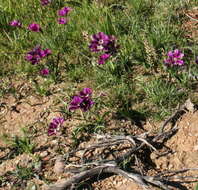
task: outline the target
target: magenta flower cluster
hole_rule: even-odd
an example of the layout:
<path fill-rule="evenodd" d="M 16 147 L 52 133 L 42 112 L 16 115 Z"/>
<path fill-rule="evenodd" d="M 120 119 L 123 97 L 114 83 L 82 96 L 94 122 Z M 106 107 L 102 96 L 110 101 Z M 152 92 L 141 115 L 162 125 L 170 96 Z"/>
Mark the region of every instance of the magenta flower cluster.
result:
<path fill-rule="evenodd" d="M 100 55 L 98 60 L 98 64 L 103 64 L 108 60 L 111 55 L 109 54 L 105 54 L 107 53 Z"/>
<path fill-rule="evenodd" d="M 169 51 L 167 55 L 169 57 L 164 61 L 165 63 L 165 65 L 170 66 L 180 66 L 184 65 L 184 63 L 183 59 L 184 55 L 180 50 L 176 49 L 172 51 Z"/>
<path fill-rule="evenodd" d="M 28 29 L 28 30 L 36 32 L 41 32 L 42 31 L 40 25 L 33 22 L 34 23 L 29 24 Z M 14 20 L 10 22 L 9 25 L 15 27 L 20 27 L 18 28 L 22 27 L 22 23 L 21 22 L 17 20 Z"/>
<path fill-rule="evenodd" d="M 68 19 L 63 17 L 59 17 L 61 18 L 58 18 L 58 23 L 61 24 L 67 24 L 68 23 Z"/>
<path fill-rule="evenodd" d="M 28 28 L 30 31 L 39 32 L 41 31 L 41 29 L 40 25 L 35 23 L 30 23 L 32 24 L 29 24 Z"/>
<path fill-rule="evenodd" d="M 30 62 L 34 65 L 39 63 L 41 60 L 42 59 L 47 56 L 51 54 L 51 50 L 49 49 L 42 49 L 41 46 L 36 46 L 35 48 L 27 53 L 25 59 Z"/>
<path fill-rule="evenodd" d="M 40 1 L 42 6 L 45 6 L 49 4 L 50 2 L 51 4 L 51 0 L 42 0 Z"/>
<path fill-rule="evenodd" d="M 91 97 L 92 95 L 92 89 L 90 88 L 85 88 L 81 91 L 80 91 L 78 95 L 73 96 L 72 101 L 70 103 L 69 107 L 69 111 L 74 111 L 72 110 L 80 109 L 84 112 L 88 111 L 92 106 L 93 106 L 94 102 Z"/>
<path fill-rule="evenodd" d="M 71 12 L 73 9 L 69 7 L 63 7 L 62 9 L 58 10 L 57 14 L 59 15 L 57 16 L 66 16 L 70 13 L 68 12 Z M 59 19 L 58 17 L 58 23 L 60 24 L 64 24 L 68 23 L 69 20 L 68 19 L 64 17 L 60 17 Z"/>
<path fill-rule="evenodd" d="M 64 118 L 60 117 L 57 117 L 53 119 L 48 128 L 48 135 L 50 136 L 55 135 L 64 122 L 65 121 Z"/>
<path fill-rule="evenodd" d="M 91 36 L 91 41 L 89 47 L 92 52 L 102 52 L 103 54 L 99 56 L 98 64 L 104 64 L 110 57 L 111 56 L 117 52 L 117 50 L 119 47 L 116 43 L 116 38 L 112 35 L 108 35 L 102 32 L 100 32 Z"/>
<path fill-rule="evenodd" d="M 46 76 L 49 75 L 49 69 L 47 68 L 45 68 L 41 70 L 40 73 L 42 76 Z"/>
<path fill-rule="evenodd" d="M 68 7 L 63 7 L 62 9 L 58 10 L 58 15 L 60 16 L 64 16 L 68 15 L 69 12 L 72 11 L 72 8 Z"/>
<path fill-rule="evenodd" d="M 21 27 L 23 25 L 19 22 L 21 21 L 15 20 L 12 21 L 8 24 L 11 26 L 17 27 Z"/>
<path fill-rule="evenodd" d="M 45 50 L 40 47 L 42 46 L 37 46 L 32 50 L 30 51 L 26 54 L 25 59 L 30 62 L 34 65 L 39 63 L 43 58 L 51 54 L 51 50 L 49 49 L 45 49 Z M 34 32 L 42 32 L 41 26 L 38 24 L 34 22 L 32 22 L 32 23 L 28 25 L 27 29 Z M 58 15 L 60 16 L 64 16 L 68 15 L 69 12 L 72 11 L 72 8 L 68 7 L 64 7 L 58 11 Z M 9 25 L 15 27 L 22 27 L 22 23 L 18 20 L 14 20 L 10 22 Z M 66 24 L 68 21 L 68 19 L 63 17 L 59 17 L 61 18 L 58 18 L 58 23 L 61 24 Z M 46 76 L 49 74 L 49 69 L 47 68 L 43 68 L 40 72 L 41 75 Z M 40 0 L 42 6 L 49 5 L 47 4 L 51 3 L 51 0 Z"/>

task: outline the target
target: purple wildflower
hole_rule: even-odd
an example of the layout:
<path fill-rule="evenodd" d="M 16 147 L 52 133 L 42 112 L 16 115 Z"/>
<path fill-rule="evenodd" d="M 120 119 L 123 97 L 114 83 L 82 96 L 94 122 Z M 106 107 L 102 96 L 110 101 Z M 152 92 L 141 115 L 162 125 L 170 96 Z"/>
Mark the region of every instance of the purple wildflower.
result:
<path fill-rule="evenodd" d="M 80 105 L 80 109 L 85 112 L 89 110 L 92 106 L 94 103 L 90 97 L 85 97 Z"/>
<path fill-rule="evenodd" d="M 63 17 L 59 18 L 58 19 L 58 23 L 61 24 L 66 24 L 68 21 L 68 19 Z"/>
<path fill-rule="evenodd" d="M 92 106 L 94 103 L 90 97 L 85 97 L 81 98 L 80 96 L 74 96 L 70 104 L 69 109 L 70 111 L 78 109 L 80 109 L 85 112 L 89 110 Z"/>
<path fill-rule="evenodd" d="M 44 6 L 49 4 L 50 2 L 51 4 L 51 0 L 41 0 L 41 5 Z"/>
<path fill-rule="evenodd" d="M 176 49 L 173 51 L 169 51 L 167 55 L 169 57 L 164 61 L 167 66 L 180 66 L 184 65 L 184 61 L 182 59 L 184 56 L 183 52 L 182 54 L 180 50 Z"/>
<path fill-rule="evenodd" d="M 12 21 L 8 24 L 11 26 L 17 27 L 21 27 L 23 25 L 19 22 L 21 21 L 15 20 Z"/>
<path fill-rule="evenodd" d="M 27 53 L 26 57 L 25 57 L 27 61 L 29 61 L 34 65 L 39 63 L 44 54 L 44 52 L 41 48 L 40 46 L 36 46 L 33 50 Z"/>
<path fill-rule="evenodd" d="M 62 125 L 65 120 L 63 120 L 65 119 L 61 117 L 58 117 L 54 118 L 52 123 L 57 126 L 60 125 Z"/>
<path fill-rule="evenodd" d="M 48 134 L 49 136 L 54 135 L 56 134 L 59 128 L 63 123 L 65 121 L 64 118 L 60 117 L 57 117 L 53 119 L 49 126 L 48 130 Z"/>
<path fill-rule="evenodd" d="M 92 95 L 92 89 L 90 88 L 85 88 L 81 91 L 80 91 L 79 95 L 82 97 L 88 97 Z"/>
<path fill-rule="evenodd" d="M 98 33 L 91 36 L 91 41 L 89 47 L 92 52 L 98 52 L 103 51 L 103 52 L 112 54 L 116 52 L 118 47 L 116 44 L 116 39 L 115 37 L 110 35 L 106 35 L 105 33 L 101 32 Z"/>
<path fill-rule="evenodd" d="M 70 104 L 69 109 L 71 111 L 78 109 L 80 109 L 85 112 L 89 110 L 92 106 L 94 103 L 92 99 L 91 98 L 92 93 L 92 89 L 88 88 L 85 88 L 81 91 L 80 91 L 79 95 L 73 96 L 72 100 Z"/>
<path fill-rule="evenodd" d="M 91 38 L 92 38 L 91 43 L 89 47 L 90 48 L 92 52 L 98 52 L 104 50 L 104 47 L 108 44 L 109 40 L 109 36 L 103 33 L 104 32 L 99 32 L 99 33 L 92 35 Z"/>
<path fill-rule="evenodd" d="M 51 54 L 51 50 L 47 49 L 43 50 L 42 48 L 41 50 L 41 46 L 36 46 L 35 48 L 27 53 L 25 58 L 28 62 L 29 61 L 34 65 L 39 63 L 41 59 Z"/>
<path fill-rule="evenodd" d="M 28 29 L 35 32 L 40 32 L 41 30 L 41 29 L 40 25 L 35 23 L 31 23 L 30 25 L 29 23 Z"/>
<path fill-rule="evenodd" d="M 69 109 L 70 111 L 75 110 L 80 108 L 80 104 L 83 102 L 83 98 L 82 98 L 79 96 L 73 96 L 72 100 L 70 104 Z"/>
<path fill-rule="evenodd" d="M 72 8 L 68 7 L 63 7 L 62 9 L 58 10 L 58 15 L 60 16 L 64 16 L 68 14 L 69 12 L 73 10 Z"/>
<path fill-rule="evenodd" d="M 45 68 L 41 70 L 40 73 L 41 75 L 45 76 L 49 75 L 49 69 Z"/>
<path fill-rule="evenodd" d="M 28 53 L 25 58 L 26 58 L 27 61 L 30 61 L 33 65 L 38 64 L 40 60 L 40 56 L 39 56 L 35 54 L 36 55 L 30 55 L 32 54 Z"/>
<path fill-rule="evenodd" d="M 111 55 L 109 54 L 103 54 L 101 55 L 100 56 L 98 62 L 98 64 L 104 64 L 105 62 L 106 60 L 107 62 L 107 58 L 108 60 Z"/>
<path fill-rule="evenodd" d="M 44 52 L 44 57 L 50 55 L 52 54 L 50 53 L 52 53 L 50 49 L 45 49 Z"/>

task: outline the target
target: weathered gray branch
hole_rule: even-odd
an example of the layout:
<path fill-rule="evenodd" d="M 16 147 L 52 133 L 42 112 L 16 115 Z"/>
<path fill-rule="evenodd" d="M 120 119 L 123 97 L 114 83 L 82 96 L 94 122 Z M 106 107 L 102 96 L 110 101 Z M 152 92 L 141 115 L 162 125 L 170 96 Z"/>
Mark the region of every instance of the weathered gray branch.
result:
<path fill-rule="evenodd" d="M 48 190 L 62 190 L 69 189 L 73 188 L 81 182 L 97 175 L 101 175 L 103 173 L 110 173 L 120 175 L 130 180 L 132 180 L 139 184 L 140 185 L 145 189 L 148 189 L 149 187 L 148 183 L 159 187 L 164 190 L 169 190 L 169 189 L 166 185 L 159 181 L 154 178 L 155 177 L 144 176 L 138 175 L 140 174 L 130 173 L 126 172 L 119 168 L 113 165 L 107 164 L 105 165 L 96 167 L 86 171 L 82 172 L 81 173 L 74 176 L 71 179 L 63 181 L 59 183 L 54 184 L 49 186 Z"/>

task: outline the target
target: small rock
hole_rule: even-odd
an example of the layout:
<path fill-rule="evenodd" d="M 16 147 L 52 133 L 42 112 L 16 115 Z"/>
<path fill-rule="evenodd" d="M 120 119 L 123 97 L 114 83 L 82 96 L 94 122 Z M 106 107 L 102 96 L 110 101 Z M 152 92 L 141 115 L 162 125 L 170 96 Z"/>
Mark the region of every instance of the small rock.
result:
<path fill-rule="evenodd" d="M 58 141 L 56 140 L 52 140 L 51 143 L 57 145 Z"/>
<path fill-rule="evenodd" d="M 84 153 L 84 150 L 80 150 L 82 151 L 79 151 L 75 154 L 79 157 L 82 157 Z"/>
<path fill-rule="evenodd" d="M 27 184 L 27 188 L 24 190 L 37 190 L 38 189 L 36 185 L 37 184 L 31 183 L 33 182 L 28 182 Z"/>
<path fill-rule="evenodd" d="M 65 163 L 64 160 L 62 156 L 58 156 L 56 159 L 53 171 L 57 174 L 60 174 L 64 172 Z"/>
<path fill-rule="evenodd" d="M 46 190 L 50 187 L 46 184 L 45 184 L 44 185 L 43 184 L 41 188 L 42 190 Z"/>
<path fill-rule="evenodd" d="M 196 145 L 195 147 L 194 145 L 194 150 L 197 151 L 198 151 L 198 145 Z"/>
<path fill-rule="evenodd" d="M 194 105 L 191 101 L 190 98 L 186 100 L 185 105 L 186 109 L 190 112 L 194 113 L 195 110 Z"/>
<path fill-rule="evenodd" d="M 41 151 L 40 155 L 42 158 L 47 156 L 48 154 L 48 152 L 46 151 L 42 152 Z"/>
<path fill-rule="evenodd" d="M 175 168 L 174 167 L 174 165 L 173 164 L 169 164 L 169 169 Z"/>

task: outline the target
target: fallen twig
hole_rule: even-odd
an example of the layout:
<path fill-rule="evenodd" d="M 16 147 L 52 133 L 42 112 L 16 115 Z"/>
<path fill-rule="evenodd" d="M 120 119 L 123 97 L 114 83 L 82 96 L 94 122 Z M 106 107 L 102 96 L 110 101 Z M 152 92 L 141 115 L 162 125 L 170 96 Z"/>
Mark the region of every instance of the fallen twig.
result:
<path fill-rule="evenodd" d="M 71 179 L 63 181 L 62 182 L 51 185 L 48 188 L 48 190 L 56 190 L 73 189 L 81 182 L 89 178 L 93 177 L 97 175 L 101 175 L 103 173 L 111 173 L 115 174 L 120 175 L 130 180 L 132 180 L 139 184 L 140 185 L 145 189 L 149 189 L 149 185 L 147 184 L 152 184 L 159 187 L 164 190 L 169 190 L 169 189 L 166 185 L 152 177 L 146 176 L 142 176 L 138 174 L 130 172 L 131 173 L 126 172 L 119 168 L 113 165 L 107 164 L 105 165 L 96 167 L 86 171 L 82 172 L 81 173 L 74 176 Z"/>
<path fill-rule="evenodd" d="M 198 19 L 194 18 L 188 14 L 185 14 L 186 16 L 194 21 L 198 22 Z"/>
<path fill-rule="evenodd" d="M 177 116 L 178 118 L 178 114 L 179 116 L 183 111 L 184 113 L 185 107 L 185 105 L 182 105 L 179 109 L 172 114 L 162 125 L 160 128 L 160 133 L 163 133 L 165 128 L 168 124 L 168 123 L 173 121 Z"/>
<path fill-rule="evenodd" d="M 193 112 L 195 111 L 195 107 L 193 103 L 192 103 L 190 99 L 191 98 L 187 99 L 183 105 L 179 106 L 179 109 L 178 109 L 164 122 L 160 128 L 160 133 L 163 133 L 164 129 L 167 125 L 168 123 L 173 121 L 174 119 L 178 119 L 177 116 L 178 118 L 181 114 L 186 112 L 187 111 Z"/>

